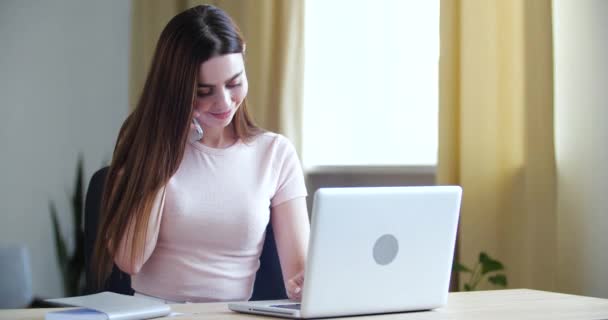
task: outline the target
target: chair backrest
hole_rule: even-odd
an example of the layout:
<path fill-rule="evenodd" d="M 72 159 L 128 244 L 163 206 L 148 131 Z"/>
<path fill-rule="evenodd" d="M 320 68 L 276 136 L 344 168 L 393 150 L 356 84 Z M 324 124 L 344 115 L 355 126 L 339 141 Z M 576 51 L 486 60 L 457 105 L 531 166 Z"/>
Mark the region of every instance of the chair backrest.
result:
<path fill-rule="evenodd" d="M 97 231 L 101 205 L 101 200 L 106 176 L 108 171 L 108 167 L 104 167 L 93 174 L 88 187 L 85 201 L 84 220 L 84 233 L 85 243 L 84 247 L 85 253 L 85 275 L 86 280 L 85 293 L 89 294 L 101 291 L 110 291 L 123 294 L 133 295 L 134 291 L 131 287 L 131 282 L 130 275 L 121 271 L 118 267 L 114 265 L 112 272 L 106 283 L 104 288 L 98 290 L 94 284 L 91 266 L 91 262 Z"/>
<path fill-rule="evenodd" d="M 0 309 L 14 308 L 24 308 L 30 305 L 33 299 L 31 272 L 29 254 L 27 248 L 23 245 L 17 245 L 13 246 L 6 246 L 0 247 Z"/>
<path fill-rule="evenodd" d="M 279 258 L 277 252 L 274 236 L 270 222 L 267 227 L 265 239 L 260 259 L 260 267 L 257 271 L 251 301 L 262 300 L 284 299 L 287 298 L 284 285 Z M 85 247 L 86 293 L 92 293 L 102 291 L 96 289 L 92 281 L 91 264 L 91 258 L 94 246 L 98 224 L 101 204 L 101 199 L 106 177 L 108 172 L 108 167 L 105 167 L 95 172 L 91 179 L 88 188 L 85 203 Z M 131 287 L 131 280 L 129 275 L 123 272 L 115 266 L 103 290 L 132 295 L 134 291 Z"/>

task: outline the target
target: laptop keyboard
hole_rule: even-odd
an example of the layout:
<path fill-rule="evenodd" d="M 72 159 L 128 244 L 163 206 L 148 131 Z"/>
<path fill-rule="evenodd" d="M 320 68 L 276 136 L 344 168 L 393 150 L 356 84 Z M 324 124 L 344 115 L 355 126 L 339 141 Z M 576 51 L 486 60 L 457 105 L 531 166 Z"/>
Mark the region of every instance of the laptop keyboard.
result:
<path fill-rule="evenodd" d="M 296 310 L 300 310 L 301 305 L 300 303 L 296 303 L 294 304 L 289 304 L 275 305 L 271 305 L 271 307 L 283 308 L 288 309 Z"/>

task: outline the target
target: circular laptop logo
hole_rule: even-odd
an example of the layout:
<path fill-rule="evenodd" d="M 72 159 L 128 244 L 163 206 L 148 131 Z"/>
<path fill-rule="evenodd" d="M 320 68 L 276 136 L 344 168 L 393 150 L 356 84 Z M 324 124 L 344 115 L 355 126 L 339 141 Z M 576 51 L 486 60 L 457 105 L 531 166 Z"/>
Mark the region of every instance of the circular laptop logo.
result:
<path fill-rule="evenodd" d="M 397 255 L 398 251 L 398 241 L 393 235 L 389 234 L 385 234 L 379 238 L 375 243 L 373 250 L 373 256 L 375 261 L 380 265 L 388 265 L 394 260 Z"/>

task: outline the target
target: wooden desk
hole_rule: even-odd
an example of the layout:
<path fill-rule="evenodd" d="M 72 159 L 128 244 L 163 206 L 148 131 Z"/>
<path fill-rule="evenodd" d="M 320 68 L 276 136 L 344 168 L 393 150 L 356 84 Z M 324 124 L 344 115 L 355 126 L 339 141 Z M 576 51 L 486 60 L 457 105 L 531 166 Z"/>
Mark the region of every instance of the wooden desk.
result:
<path fill-rule="evenodd" d="M 376 320 L 411 319 L 427 320 L 446 319 L 454 320 L 459 319 L 516 319 L 520 320 L 531 319 L 608 319 L 608 299 L 603 299 L 524 289 L 451 293 L 446 307 L 426 312 L 418 312 L 345 318 L 338 319 L 372 319 Z M 171 318 L 161 318 L 176 320 L 199 319 L 203 320 L 227 319 L 272 319 L 274 318 L 234 313 L 228 310 L 225 303 L 208 303 L 206 304 L 192 304 L 172 305 L 174 311 L 188 313 L 188 315 Z M 50 309 L 20 309 L 18 310 L 6 310 L 0 311 L 0 319 L 25 320 L 37 320 L 44 319 L 44 313 Z"/>

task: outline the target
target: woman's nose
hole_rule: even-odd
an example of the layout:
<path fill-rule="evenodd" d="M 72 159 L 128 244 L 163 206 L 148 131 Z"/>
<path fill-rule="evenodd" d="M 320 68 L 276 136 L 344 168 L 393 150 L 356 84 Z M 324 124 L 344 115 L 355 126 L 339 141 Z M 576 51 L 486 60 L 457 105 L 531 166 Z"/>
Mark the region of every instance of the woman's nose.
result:
<path fill-rule="evenodd" d="M 223 89 L 218 92 L 218 96 L 216 102 L 218 105 L 219 106 L 223 108 L 230 107 L 231 103 L 231 94 L 229 90 Z"/>

